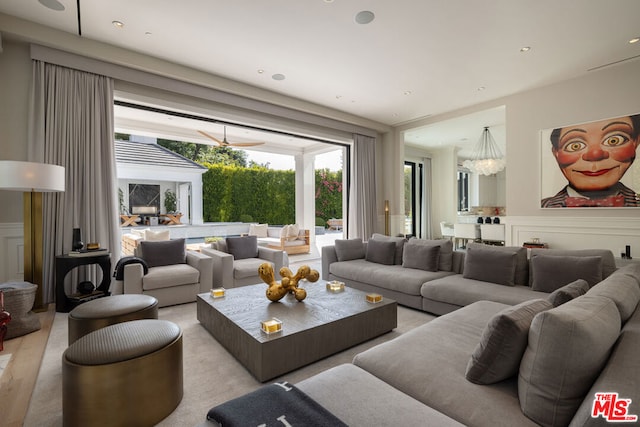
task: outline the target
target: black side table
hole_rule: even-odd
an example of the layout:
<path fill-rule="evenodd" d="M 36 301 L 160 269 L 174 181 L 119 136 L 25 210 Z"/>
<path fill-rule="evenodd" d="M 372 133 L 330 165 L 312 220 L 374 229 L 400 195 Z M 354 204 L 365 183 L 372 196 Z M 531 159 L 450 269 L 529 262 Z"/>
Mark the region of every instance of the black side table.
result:
<path fill-rule="evenodd" d="M 103 253 L 94 255 L 74 256 L 64 255 L 56 256 L 55 267 L 56 283 L 56 312 L 69 312 L 76 306 L 84 302 L 94 299 L 110 295 L 109 289 L 111 281 L 111 254 L 106 254 Z M 77 294 L 67 295 L 64 288 L 64 280 L 67 274 L 75 268 L 84 265 L 90 265 L 97 264 L 102 268 L 102 281 L 95 291 L 89 294 Z"/>

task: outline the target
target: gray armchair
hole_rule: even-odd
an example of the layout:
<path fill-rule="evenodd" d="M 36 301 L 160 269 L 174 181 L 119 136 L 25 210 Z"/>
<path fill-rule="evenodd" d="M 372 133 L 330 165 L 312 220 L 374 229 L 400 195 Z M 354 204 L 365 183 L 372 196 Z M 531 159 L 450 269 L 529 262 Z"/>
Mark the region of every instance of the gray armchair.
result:
<path fill-rule="evenodd" d="M 265 262 L 272 263 L 276 275 L 276 279 L 280 279 L 279 271 L 281 267 L 288 266 L 288 257 L 284 251 L 257 246 L 257 241 L 255 236 L 229 238 L 213 243 L 211 248 L 201 248 L 201 253 L 208 256 L 212 259 L 212 273 L 213 287 L 231 288 L 260 283 L 263 283 L 258 273 L 258 267 Z"/>

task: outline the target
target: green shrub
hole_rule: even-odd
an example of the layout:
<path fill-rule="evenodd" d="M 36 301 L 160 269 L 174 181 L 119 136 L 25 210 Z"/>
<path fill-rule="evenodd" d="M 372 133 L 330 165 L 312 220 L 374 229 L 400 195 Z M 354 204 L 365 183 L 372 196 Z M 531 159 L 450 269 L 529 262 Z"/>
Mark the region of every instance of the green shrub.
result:
<path fill-rule="evenodd" d="M 326 222 L 323 218 L 319 217 L 316 217 L 315 220 L 315 225 L 320 227 L 326 227 Z"/>
<path fill-rule="evenodd" d="M 254 222 L 253 218 L 251 215 L 245 214 L 243 214 L 239 216 L 240 222 L 246 223 L 250 223 Z"/>

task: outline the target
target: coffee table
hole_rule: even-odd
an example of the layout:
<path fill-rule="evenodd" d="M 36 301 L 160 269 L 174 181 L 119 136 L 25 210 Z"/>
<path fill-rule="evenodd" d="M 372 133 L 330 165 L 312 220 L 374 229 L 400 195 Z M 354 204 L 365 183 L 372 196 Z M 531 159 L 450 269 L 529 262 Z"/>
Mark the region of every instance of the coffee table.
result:
<path fill-rule="evenodd" d="M 325 281 L 300 285 L 308 292 L 304 302 L 299 302 L 289 294 L 278 302 L 270 302 L 265 295 L 267 284 L 260 284 L 228 289 L 223 298 L 212 298 L 208 292 L 197 295 L 197 319 L 236 359 L 260 381 L 264 382 L 390 331 L 397 326 L 397 306 L 396 301 L 384 298 L 380 303 L 370 303 L 365 300 L 366 293 L 347 287 L 342 292 L 334 293 L 327 290 Z M 282 321 L 282 331 L 268 335 L 261 330 L 261 322 L 275 317 Z"/>

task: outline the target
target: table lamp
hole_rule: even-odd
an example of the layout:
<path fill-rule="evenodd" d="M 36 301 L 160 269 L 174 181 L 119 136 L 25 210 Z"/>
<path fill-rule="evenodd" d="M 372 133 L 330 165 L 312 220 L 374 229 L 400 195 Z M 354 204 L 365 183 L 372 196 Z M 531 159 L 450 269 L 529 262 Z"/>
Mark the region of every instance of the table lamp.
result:
<path fill-rule="evenodd" d="M 20 161 L 0 160 L 0 190 L 24 191 L 24 280 L 38 285 L 34 308 L 38 309 L 43 307 L 42 289 L 43 239 L 42 192 L 61 192 L 65 190 L 65 170 L 63 166 L 41 163 Z"/>

